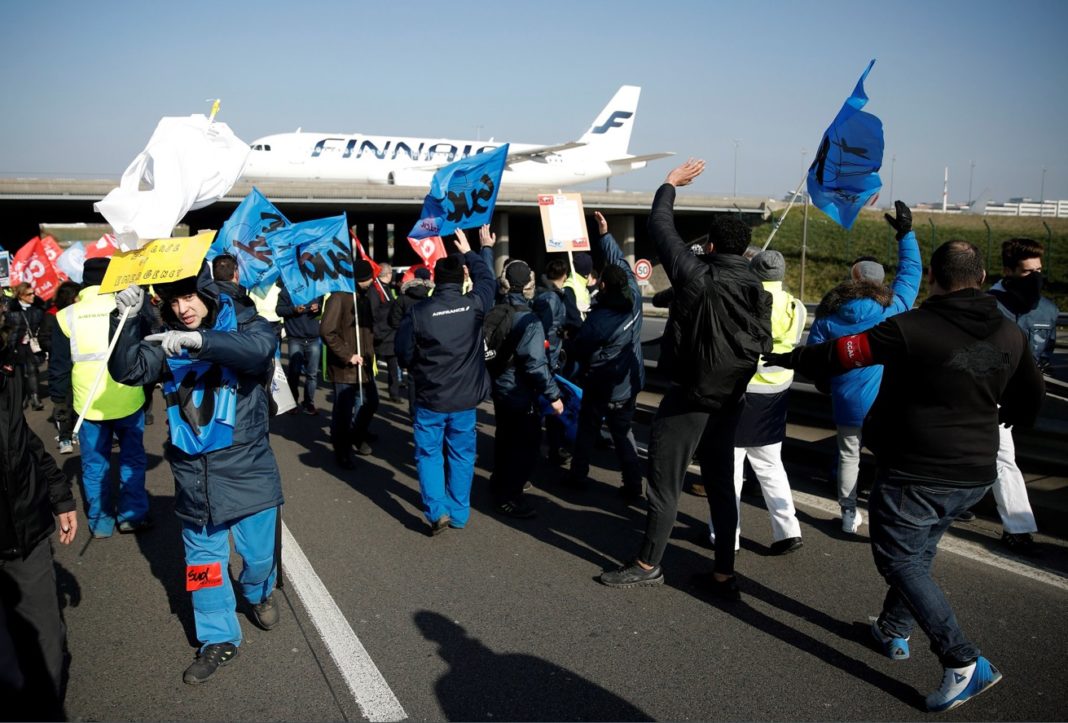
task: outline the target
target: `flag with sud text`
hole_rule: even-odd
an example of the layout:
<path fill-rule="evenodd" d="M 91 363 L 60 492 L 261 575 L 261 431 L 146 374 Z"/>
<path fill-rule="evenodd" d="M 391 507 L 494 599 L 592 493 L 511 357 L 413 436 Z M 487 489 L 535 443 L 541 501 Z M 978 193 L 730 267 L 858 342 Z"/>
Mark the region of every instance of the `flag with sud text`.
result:
<path fill-rule="evenodd" d="M 508 154 L 509 145 L 505 144 L 491 151 L 467 157 L 443 167 L 435 173 L 431 183 L 430 193 L 426 196 L 419 220 L 408 235 L 410 239 L 423 239 L 435 236 L 444 236 L 454 232 L 458 228 L 476 227 L 490 222 L 497 197 Z"/>
<path fill-rule="evenodd" d="M 847 99 L 823 137 L 814 161 L 809 170 L 807 185 L 812 203 L 845 229 L 850 229 L 861 209 L 870 202 L 874 202 L 882 185 L 878 172 L 881 166 L 884 146 L 883 126 L 880 118 L 861 110 L 868 102 L 863 83 L 876 61 L 872 60 L 858 81 L 851 96 Z"/>
<path fill-rule="evenodd" d="M 269 234 L 268 238 L 278 270 L 294 304 L 299 305 L 308 304 L 316 298 L 332 292 L 344 292 L 353 293 L 355 289 L 352 251 L 348 238 L 348 228 L 345 213 L 337 216 L 293 224 Z"/>

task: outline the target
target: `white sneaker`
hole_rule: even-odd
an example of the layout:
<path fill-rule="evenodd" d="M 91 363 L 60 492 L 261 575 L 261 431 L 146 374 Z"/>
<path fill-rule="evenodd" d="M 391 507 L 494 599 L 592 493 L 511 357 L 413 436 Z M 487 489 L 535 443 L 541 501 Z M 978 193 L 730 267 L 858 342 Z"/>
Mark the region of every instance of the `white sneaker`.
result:
<path fill-rule="evenodd" d="M 62 455 L 73 454 L 73 443 L 69 440 L 64 440 L 59 442 L 59 453 Z"/>
<path fill-rule="evenodd" d="M 997 668 L 990 664 L 988 660 L 980 656 L 972 664 L 959 668 L 945 668 L 942 683 L 939 689 L 927 696 L 926 703 L 928 711 L 939 712 L 952 709 L 980 694 L 999 682 L 1003 676 Z"/>
<path fill-rule="evenodd" d="M 842 508 L 842 531 L 851 534 L 857 534 L 863 521 L 863 516 L 860 510 L 855 508 Z"/>

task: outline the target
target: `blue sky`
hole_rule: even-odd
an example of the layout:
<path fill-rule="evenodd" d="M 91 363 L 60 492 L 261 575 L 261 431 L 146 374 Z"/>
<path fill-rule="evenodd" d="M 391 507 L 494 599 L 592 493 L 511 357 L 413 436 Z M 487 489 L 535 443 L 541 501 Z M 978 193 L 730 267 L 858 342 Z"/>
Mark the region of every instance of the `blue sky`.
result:
<path fill-rule="evenodd" d="M 799 182 L 823 133 L 870 58 L 878 60 L 868 80 L 869 110 L 883 120 L 886 132 L 883 200 L 889 192 L 891 158 L 894 154 L 894 194 L 910 203 L 941 198 L 943 167 L 950 166 L 950 200 L 966 201 L 971 161 L 975 161 L 973 195 L 1038 197 L 1045 167 L 1045 197 L 1068 199 L 1068 44 L 1063 42 L 1068 2 L 768 2 L 595 2 L 481 3 L 460 1 L 371 3 L 311 0 L 300 2 L 155 2 L 4 0 L 0 5 L 0 80 L 5 106 L 0 118 L 0 175 L 116 178 L 143 147 L 160 117 L 209 111 L 205 98 L 223 98 L 221 117 L 247 142 L 266 134 L 296 130 L 474 138 L 479 126 L 482 138 L 545 144 L 577 139 L 620 85 L 635 84 L 644 88 L 629 151 L 636 154 L 667 150 L 703 158 L 710 164 L 694 190 L 730 194 L 734 175 L 734 139 L 738 139 L 737 193 L 779 197 Z M 612 181 L 613 189 L 653 190 L 673 164 L 671 158 Z"/>

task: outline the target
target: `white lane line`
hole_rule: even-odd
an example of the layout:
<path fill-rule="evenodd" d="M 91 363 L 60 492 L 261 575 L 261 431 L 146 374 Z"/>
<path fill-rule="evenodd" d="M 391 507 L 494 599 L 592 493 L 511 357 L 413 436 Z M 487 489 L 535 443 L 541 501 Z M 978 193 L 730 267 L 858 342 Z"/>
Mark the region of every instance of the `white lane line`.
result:
<path fill-rule="evenodd" d="M 1012 573 L 1055 587 L 1063 591 L 1068 591 L 1068 579 L 1056 574 L 1018 561 L 993 554 L 979 544 L 945 535 L 939 543 L 939 549 Z M 793 491 L 795 504 L 813 508 L 836 517 L 840 511 L 838 502 L 802 492 Z"/>
<path fill-rule="evenodd" d="M 308 560 L 287 526 L 282 523 L 282 552 L 284 573 L 291 583 L 362 713 L 369 721 L 378 722 L 402 721 L 408 717 L 405 711 Z"/>

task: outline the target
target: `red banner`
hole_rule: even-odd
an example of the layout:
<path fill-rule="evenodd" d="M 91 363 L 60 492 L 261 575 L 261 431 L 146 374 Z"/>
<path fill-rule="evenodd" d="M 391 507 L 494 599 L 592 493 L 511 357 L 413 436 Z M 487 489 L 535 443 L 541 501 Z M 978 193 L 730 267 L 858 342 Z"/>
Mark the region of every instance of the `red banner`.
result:
<path fill-rule="evenodd" d="M 105 234 L 95 243 L 86 246 L 85 255 L 85 259 L 102 258 L 110 258 L 116 250 L 115 239 L 113 235 L 109 234 Z"/>
<path fill-rule="evenodd" d="M 365 260 L 371 265 L 374 277 L 377 278 L 380 272 L 380 266 L 372 259 L 368 255 L 354 231 L 350 227 L 350 235 L 355 246 L 358 258 Z"/>
<path fill-rule="evenodd" d="M 47 236 L 43 239 L 35 237 L 21 248 L 12 258 L 10 271 L 11 285 L 14 286 L 22 282 L 30 283 L 36 295 L 46 301 L 53 297 L 60 283 L 67 280 L 67 275 L 56 269 L 54 264 L 63 251 L 51 236 Z"/>
<path fill-rule="evenodd" d="M 432 270 L 437 260 L 448 255 L 440 236 L 432 236 L 422 239 L 416 239 L 408 236 L 408 241 L 417 255 L 422 259 L 425 266 Z"/>

